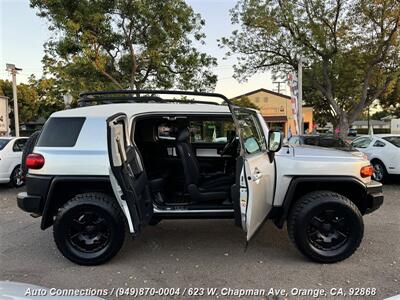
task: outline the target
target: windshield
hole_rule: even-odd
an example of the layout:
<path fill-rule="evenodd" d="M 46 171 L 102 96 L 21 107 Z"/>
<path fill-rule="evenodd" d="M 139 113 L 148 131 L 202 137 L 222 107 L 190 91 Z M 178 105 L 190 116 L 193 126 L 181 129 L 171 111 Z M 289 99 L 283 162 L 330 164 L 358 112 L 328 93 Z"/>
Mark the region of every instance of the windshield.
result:
<path fill-rule="evenodd" d="M 390 137 L 383 137 L 383 139 L 389 142 L 397 147 L 400 147 L 400 136 L 392 136 Z"/>
<path fill-rule="evenodd" d="M 9 140 L 10 139 L 1 139 L 0 137 L 0 150 L 1 150 L 8 144 Z"/>

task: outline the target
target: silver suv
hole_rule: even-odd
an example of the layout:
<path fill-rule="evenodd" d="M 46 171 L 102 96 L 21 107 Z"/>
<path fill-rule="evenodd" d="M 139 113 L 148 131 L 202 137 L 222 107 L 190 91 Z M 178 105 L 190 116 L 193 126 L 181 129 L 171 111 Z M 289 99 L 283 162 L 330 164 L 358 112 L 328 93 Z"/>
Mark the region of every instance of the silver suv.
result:
<path fill-rule="evenodd" d="M 317 262 L 332 263 L 349 257 L 358 247 L 363 237 L 363 215 L 377 209 L 383 202 L 382 185 L 371 180 L 372 168 L 366 159 L 350 152 L 309 147 L 282 147 L 282 136 L 281 132 L 270 132 L 258 110 L 236 107 L 224 96 L 219 94 L 173 91 L 112 91 L 81 94 L 79 103 L 82 107 L 54 113 L 46 123 L 33 153 L 27 157 L 26 164 L 29 169 L 27 180 L 27 192 L 18 194 L 18 206 L 25 211 L 42 217 L 41 228 L 45 229 L 53 225 L 54 238 L 57 246 L 64 256 L 76 263 L 86 265 L 101 264 L 112 258 L 122 246 L 126 230 L 136 239 L 147 224 L 155 225 L 163 219 L 194 219 L 229 218 L 244 231 L 249 242 L 266 219 L 272 219 L 280 229 L 286 222 L 291 240 L 304 255 Z M 204 98 L 213 100 L 205 103 Z"/>

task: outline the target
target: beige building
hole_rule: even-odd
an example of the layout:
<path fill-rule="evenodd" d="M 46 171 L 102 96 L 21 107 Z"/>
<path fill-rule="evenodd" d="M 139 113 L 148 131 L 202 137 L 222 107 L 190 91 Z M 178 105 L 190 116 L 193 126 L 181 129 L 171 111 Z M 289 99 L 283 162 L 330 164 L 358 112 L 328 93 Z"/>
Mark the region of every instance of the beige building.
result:
<path fill-rule="evenodd" d="M 291 106 L 291 99 L 289 96 L 279 93 L 262 88 L 233 98 L 234 99 L 239 99 L 244 97 L 248 98 L 251 102 L 257 106 L 264 118 L 270 129 L 277 130 L 281 130 L 285 133 L 286 137 L 290 126 L 293 135 L 297 134 L 295 131 L 295 123 Z M 312 131 L 313 125 L 313 108 L 310 106 L 303 106 L 303 112 L 304 132 L 307 133 Z"/>

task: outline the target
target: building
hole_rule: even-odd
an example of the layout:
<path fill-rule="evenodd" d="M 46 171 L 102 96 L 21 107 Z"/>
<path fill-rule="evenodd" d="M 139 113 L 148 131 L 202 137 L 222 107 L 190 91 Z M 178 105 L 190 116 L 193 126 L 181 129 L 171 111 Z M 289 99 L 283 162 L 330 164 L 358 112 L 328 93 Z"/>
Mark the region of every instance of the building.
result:
<path fill-rule="evenodd" d="M 292 134 L 296 134 L 294 117 L 292 112 L 291 103 L 291 99 L 289 96 L 262 88 L 260 88 L 251 92 L 234 97 L 233 100 L 245 97 L 250 101 L 257 106 L 264 118 L 270 129 L 277 130 L 282 130 L 287 137 L 289 128 L 291 128 Z M 313 108 L 310 106 L 303 106 L 303 112 L 304 132 L 307 133 L 312 131 L 313 127 Z"/>
<path fill-rule="evenodd" d="M 382 133 L 390 133 L 391 131 L 391 121 L 390 119 L 382 120 L 376 120 L 370 119 L 369 124 L 373 129 L 375 134 Z M 368 125 L 368 121 L 366 120 L 357 120 L 355 121 L 354 121 L 351 127 L 354 129 L 356 129 L 358 134 L 367 134 L 369 130 Z"/>

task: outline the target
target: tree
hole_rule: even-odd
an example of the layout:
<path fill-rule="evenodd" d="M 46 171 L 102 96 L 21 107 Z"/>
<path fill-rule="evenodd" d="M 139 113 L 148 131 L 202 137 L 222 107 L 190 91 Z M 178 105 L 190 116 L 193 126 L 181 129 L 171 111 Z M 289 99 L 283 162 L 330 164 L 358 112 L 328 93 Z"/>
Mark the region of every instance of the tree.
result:
<path fill-rule="evenodd" d="M 20 123 L 35 121 L 38 115 L 39 108 L 38 97 L 36 90 L 32 88 L 29 84 L 19 84 L 17 87 L 18 107 L 19 113 L 19 119 Z M 10 99 L 9 102 L 9 106 L 11 111 L 10 118 L 10 123 L 12 130 L 14 127 L 13 101 L 12 103 L 13 96 L 12 87 L 12 82 L 7 80 L 0 80 L 0 94 L 6 96 Z"/>
<path fill-rule="evenodd" d="M 38 16 L 48 19 L 53 36 L 45 45 L 45 55 L 43 59 L 45 71 L 61 81 L 64 88 L 72 91 L 75 97 L 78 90 L 98 89 L 173 88 L 203 90 L 212 90 L 216 83 L 216 77 L 209 68 L 216 65 L 216 59 L 197 50 L 195 43 L 204 43 L 204 34 L 200 31 L 205 22 L 182 0 L 157 1 L 149 0 L 134 1 L 128 0 L 30 0 L 31 7 L 38 10 Z"/>
<path fill-rule="evenodd" d="M 47 119 L 53 112 L 61 110 L 65 108 L 63 97 L 64 91 L 59 88 L 59 83 L 53 78 L 47 78 L 43 77 L 37 80 L 33 74 L 29 79 L 29 84 L 31 88 L 35 90 L 37 94 L 37 100 L 39 104 L 38 113 L 37 111 L 38 116 Z"/>
<path fill-rule="evenodd" d="M 380 98 L 380 103 L 383 108 L 387 114 L 387 116 L 390 115 L 400 118 L 400 76 L 399 78 L 398 76 L 397 81 L 393 82 L 393 85 L 391 89 L 384 93 L 383 94 Z"/>
<path fill-rule="evenodd" d="M 53 112 L 64 109 L 64 105 L 62 95 L 62 91 L 58 89 L 54 78 L 49 79 L 45 78 L 37 79 L 32 75 L 29 79 L 29 83 L 27 84 L 22 83 L 17 85 L 17 90 L 19 114 L 20 123 L 34 122 L 35 121 L 42 117 L 47 119 Z M 12 87 L 12 82 L 7 80 L 0 80 L 0 94 L 9 97 L 9 106 L 11 111 L 10 116 L 10 121 L 11 129 L 14 130 L 13 98 Z"/>
<path fill-rule="evenodd" d="M 304 76 L 305 98 L 320 104 L 327 116 L 338 123 L 342 135 L 346 134 L 349 127 L 361 114 L 366 106 L 389 90 L 399 76 L 400 64 L 400 39 L 399 35 L 400 17 L 400 2 L 396 0 L 376 0 L 372 1 L 360 0 L 329 0 L 325 1 L 311 0 L 288 1 L 284 0 L 240 0 L 232 11 L 232 22 L 240 26 L 240 30 L 234 31 L 230 38 L 221 38 L 221 46 L 229 48 L 228 55 L 239 54 L 238 63 L 235 67 L 237 79 L 242 80 L 257 72 L 270 69 L 275 73 L 285 73 L 296 68 L 300 57 L 304 59 Z"/>

